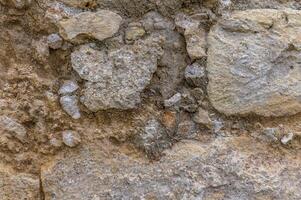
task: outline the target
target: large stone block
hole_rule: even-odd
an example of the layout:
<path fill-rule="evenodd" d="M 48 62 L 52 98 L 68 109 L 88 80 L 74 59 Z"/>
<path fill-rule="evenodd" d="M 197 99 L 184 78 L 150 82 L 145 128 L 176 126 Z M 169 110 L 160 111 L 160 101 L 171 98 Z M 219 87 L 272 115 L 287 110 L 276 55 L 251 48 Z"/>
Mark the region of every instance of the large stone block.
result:
<path fill-rule="evenodd" d="M 175 199 L 230 200 L 239 199 L 243 200 L 250 199 L 273 199 L 277 200 L 290 199 L 301 199 L 301 193 L 300 189 L 301 183 L 300 161 L 294 156 L 284 156 L 267 145 L 249 137 L 231 137 L 227 138 L 219 138 L 206 144 L 193 141 L 187 141 L 179 143 L 170 150 L 164 151 L 165 155 L 157 162 L 150 163 L 124 154 L 103 144 L 96 147 L 85 147 L 80 150 L 58 158 L 59 159 L 42 168 L 42 183 L 46 199 L 79 200 L 118 199 Z M 115 153 L 108 153 L 109 149 Z"/>
<path fill-rule="evenodd" d="M 256 114 L 264 116 L 279 116 L 292 115 L 301 111 L 301 11 L 288 10 L 256 9 L 252 10 L 234 12 L 226 18 L 219 21 L 212 29 L 209 35 L 208 67 L 207 67 L 209 80 L 208 93 L 213 106 L 218 110 L 227 115 L 244 114 Z"/>

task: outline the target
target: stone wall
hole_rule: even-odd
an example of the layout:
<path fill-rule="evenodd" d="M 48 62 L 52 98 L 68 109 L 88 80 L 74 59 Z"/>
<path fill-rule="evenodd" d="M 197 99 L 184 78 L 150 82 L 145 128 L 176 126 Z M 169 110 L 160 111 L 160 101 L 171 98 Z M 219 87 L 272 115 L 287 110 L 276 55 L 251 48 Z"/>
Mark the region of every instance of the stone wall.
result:
<path fill-rule="evenodd" d="M 250 1 L 234 0 L 0 0 L 0 199 L 44 200 L 169 199 L 232 200 L 297 200 L 301 199 L 301 124 L 301 3 L 296 0 L 254 0 Z"/>

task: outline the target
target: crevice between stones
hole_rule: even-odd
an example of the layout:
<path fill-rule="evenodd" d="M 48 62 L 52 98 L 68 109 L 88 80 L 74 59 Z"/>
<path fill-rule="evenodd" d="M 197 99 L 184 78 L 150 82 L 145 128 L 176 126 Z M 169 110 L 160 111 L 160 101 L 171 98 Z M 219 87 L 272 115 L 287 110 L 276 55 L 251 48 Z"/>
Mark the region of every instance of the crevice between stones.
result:
<path fill-rule="evenodd" d="M 40 200 L 45 200 L 45 196 L 42 180 L 42 173 L 40 170 L 39 177 L 39 182 L 40 196 Z"/>

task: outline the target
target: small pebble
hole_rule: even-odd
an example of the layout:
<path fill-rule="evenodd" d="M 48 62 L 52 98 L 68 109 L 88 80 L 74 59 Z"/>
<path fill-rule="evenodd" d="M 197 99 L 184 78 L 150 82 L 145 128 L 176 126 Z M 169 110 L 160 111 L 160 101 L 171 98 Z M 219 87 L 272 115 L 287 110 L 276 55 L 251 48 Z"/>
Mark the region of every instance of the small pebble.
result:
<path fill-rule="evenodd" d="M 205 126 L 210 129 L 213 127 L 213 123 L 209 116 L 208 112 L 205 110 L 201 108 L 198 108 L 198 109 L 197 113 L 194 114 L 193 121 L 196 123 L 201 124 Z"/>
<path fill-rule="evenodd" d="M 280 131 L 279 128 L 265 128 L 263 131 L 263 133 L 265 136 L 267 140 L 267 141 L 271 142 L 275 142 L 278 141 L 278 137 L 276 136 L 278 136 Z"/>
<path fill-rule="evenodd" d="M 293 139 L 294 135 L 294 134 L 290 132 L 291 133 L 289 133 L 283 137 L 282 136 L 281 143 L 285 145 L 287 144 Z"/>
<path fill-rule="evenodd" d="M 74 81 L 70 80 L 66 80 L 60 88 L 58 92 L 61 95 L 70 94 L 74 92 L 79 88 L 78 84 Z"/>
<path fill-rule="evenodd" d="M 74 95 L 70 96 L 67 95 L 60 98 L 60 103 L 64 111 L 74 119 L 79 119 L 81 116 L 80 111 L 78 105 L 78 101 L 77 96 Z"/>
<path fill-rule="evenodd" d="M 193 86 L 198 87 L 206 85 L 206 79 L 205 68 L 199 64 L 197 63 L 193 63 L 193 64 L 186 67 L 185 72 L 185 78 L 188 83 Z"/>
<path fill-rule="evenodd" d="M 49 142 L 52 146 L 57 147 L 61 147 L 62 145 L 62 141 L 58 140 L 60 139 L 55 138 L 51 138 Z"/>
<path fill-rule="evenodd" d="M 177 104 L 181 101 L 182 95 L 179 93 L 176 94 L 170 98 L 164 101 L 164 106 L 167 107 L 171 107 Z"/>
<path fill-rule="evenodd" d="M 53 49 L 58 49 L 62 47 L 63 42 L 62 38 L 57 34 L 56 33 L 49 35 L 47 38 L 47 42 L 49 47 Z"/>
<path fill-rule="evenodd" d="M 74 147 L 80 144 L 81 141 L 80 136 L 77 132 L 70 130 L 65 130 L 67 131 L 63 131 L 62 135 L 63 139 L 63 143 L 68 146 L 70 147 Z"/>

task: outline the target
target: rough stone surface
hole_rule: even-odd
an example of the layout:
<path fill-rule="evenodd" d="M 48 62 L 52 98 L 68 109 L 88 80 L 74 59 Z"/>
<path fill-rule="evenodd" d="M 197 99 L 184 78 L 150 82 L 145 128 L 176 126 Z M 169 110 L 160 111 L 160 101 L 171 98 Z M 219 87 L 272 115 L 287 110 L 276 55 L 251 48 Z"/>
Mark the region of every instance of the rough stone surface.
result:
<path fill-rule="evenodd" d="M 171 146 L 171 137 L 170 139 L 167 132 L 164 128 L 161 123 L 154 119 L 152 119 L 147 121 L 145 126 L 143 130 L 139 133 L 135 140 L 135 145 L 139 148 L 143 150 L 148 156 L 148 157 L 156 159 L 156 158 L 160 157 L 162 151 Z"/>
<path fill-rule="evenodd" d="M 69 147 L 74 147 L 80 144 L 81 140 L 80 136 L 76 131 L 68 130 L 67 130 L 62 132 L 62 136 L 64 144 L 68 146 Z"/>
<path fill-rule="evenodd" d="M 60 29 L 60 33 L 64 39 L 69 40 L 74 40 L 78 37 L 82 36 L 94 38 L 98 40 L 103 40 L 112 36 L 117 32 L 121 23 L 122 19 L 119 15 L 111 11 L 105 10 L 101 10 L 96 12 L 84 12 L 77 15 L 69 19 L 65 20 L 61 20 L 59 24 Z"/>
<path fill-rule="evenodd" d="M 14 119 L 7 116 L 0 116 L 0 133 L 3 134 L 7 133 L 11 135 L 17 139 L 21 142 L 26 142 L 27 132 L 24 126 L 19 123 Z"/>
<path fill-rule="evenodd" d="M 62 39 L 58 34 L 54 33 L 55 34 L 51 34 L 47 37 L 47 41 L 50 48 L 54 49 L 58 49 L 62 47 L 63 41 Z"/>
<path fill-rule="evenodd" d="M 78 105 L 78 97 L 75 95 L 70 95 L 72 96 L 67 95 L 66 96 L 62 96 L 60 99 L 60 103 L 64 111 L 74 119 L 79 119 L 81 116 L 80 111 Z"/>
<path fill-rule="evenodd" d="M 191 59 L 199 59 L 203 58 L 207 56 L 206 50 L 207 46 L 206 36 L 206 32 L 203 28 L 199 28 L 195 30 L 193 30 L 185 31 L 185 36 L 187 44 L 187 51 Z"/>
<path fill-rule="evenodd" d="M 20 199 L 24 200 L 27 199 L 31 199 L 35 200 L 40 198 L 40 188 L 39 177 L 28 174 L 23 173 L 19 173 L 15 171 L 8 166 L 1 164 L 0 165 L 0 199 L 3 200 L 11 200 Z"/>
<path fill-rule="evenodd" d="M 288 156 L 285 158 L 275 151 L 269 151 L 270 147 L 246 137 L 216 139 L 211 142 L 204 144 L 198 142 L 186 141 L 178 144 L 171 150 L 165 151 L 166 155 L 160 161 L 149 164 L 122 154 L 117 154 L 112 158 L 100 150 L 82 149 L 80 153 L 74 153 L 68 159 L 64 158 L 60 159 L 53 165 L 42 170 L 42 179 L 44 184 L 46 199 L 52 197 L 59 199 L 83 199 L 88 198 L 111 199 L 134 199 L 138 198 L 169 199 L 238 199 L 300 199 L 301 193 L 297 188 L 301 186 L 300 177 L 300 162 L 293 157 Z M 291 185 L 291 181 L 295 182 Z"/>
<path fill-rule="evenodd" d="M 144 40 L 140 40 L 131 45 L 127 45 L 119 49 L 107 53 L 103 51 L 95 50 L 88 46 L 82 46 L 79 50 L 72 53 L 72 66 L 79 74 L 83 78 L 88 81 L 85 85 L 81 102 L 91 111 L 105 110 L 114 108 L 117 109 L 129 109 L 134 108 L 141 102 L 140 94 L 147 85 L 149 84 L 153 74 L 157 68 L 157 61 L 162 54 L 162 50 L 160 46 L 160 37 L 150 36 Z"/>
<path fill-rule="evenodd" d="M 178 13 L 175 18 L 175 22 L 178 28 L 184 32 L 184 34 L 186 41 L 186 45 L 187 51 L 191 59 L 195 60 L 196 59 L 200 59 L 206 57 L 207 55 L 206 50 L 207 52 L 207 47 L 206 32 L 205 28 L 200 25 L 200 20 L 196 19 L 194 19 L 190 16 L 187 16 L 187 15 L 183 13 Z"/>
<path fill-rule="evenodd" d="M 193 63 L 192 65 L 187 66 L 187 68 L 185 70 L 185 77 L 187 82 L 193 86 L 198 87 L 207 85 L 206 84 L 206 74 L 205 67 L 204 67 L 197 63 Z"/>
<path fill-rule="evenodd" d="M 64 95 L 73 93 L 74 92 L 79 88 L 78 84 L 74 81 L 70 80 L 65 80 L 67 81 L 64 81 L 58 92 L 60 95 Z"/>
<path fill-rule="evenodd" d="M 142 27 L 136 26 L 130 26 L 126 31 L 125 36 L 126 40 L 131 41 L 137 40 L 137 39 L 142 37 L 145 33 L 145 31 Z"/>
<path fill-rule="evenodd" d="M 177 127 L 177 131 L 176 133 L 179 138 L 188 139 L 190 139 L 195 138 L 195 137 L 197 133 L 197 128 L 196 123 L 189 119 L 183 119 L 185 120 L 181 120 L 181 122 L 179 122 Z"/>
<path fill-rule="evenodd" d="M 167 107 L 171 107 L 175 105 L 180 103 L 182 96 L 180 93 L 177 93 L 170 98 L 164 101 L 164 106 Z"/>
<path fill-rule="evenodd" d="M 197 124 L 201 124 L 207 127 L 207 128 L 211 128 L 213 127 L 213 123 L 209 116 L 209 113 L 205 110 L 201 108 L 199 108 L 197 112 L 198 113 L 195 113 L 193 118 L 194 122 L 199 123 Z"/>
<path fill-rule="evenodd" d="M 301 85 L 300 72 L 301 74 L 300 58 L 301 52 L 300 47 L 301 43 L 300 36 L 301 25 L 299 22 L 301 18 L 301 12 L 290 10 L 279 11 L 277 10 L 259 9 L 257 10 L 239 11 L 232 14 L 227 18 L 220 20 L 218 24 L 212 28 L 209 37 L 209 42 L 210 46 L 208 56 L 208 62 L 207 66 L 209 81 L 208 91 L 210 99 L 214 107 L 221 112 L 228 115 L 241 114 L 250 114 L 252 113 L 265 116 L 279 116 L 292 115 L 301 111 Z"/>
<path fill-rule="evenodd" d="M 98 82 L 107 80 L 111 78 L 112 78 L 113 70 L 113 64 L 111 60 L 109 60 L 108 56 L 105 50 L 100 51 L 96 48 L 95 44 L 91 44 L 81 45 L 79 49 L 74 51 L 71 55 L 71 60 L 73 69 L 77 72 L 82 79 L 92 82 Z"/>
<path fill-rule="evenodd" d="M 68 0 L 0 0 L 0 200 L 99 200 L 122 199 L 169 200 L 300 200 L 300 164 L 301 145 L 300 78 L 300 20 L 301 1 L 294 0 Z"/>

